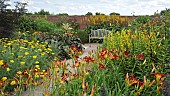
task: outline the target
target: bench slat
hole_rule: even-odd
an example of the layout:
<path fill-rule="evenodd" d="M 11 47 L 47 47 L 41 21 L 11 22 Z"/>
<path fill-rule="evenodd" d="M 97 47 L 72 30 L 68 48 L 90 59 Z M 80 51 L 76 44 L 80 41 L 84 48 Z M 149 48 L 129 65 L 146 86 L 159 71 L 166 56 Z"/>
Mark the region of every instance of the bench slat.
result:
<path fill-rule="evenodd" d="M 108 35 L 111 31 L 103 29 L 99 29 L 95 30 L 91 30 L 91 33 L 89 35 L 89 42 L 90 44 L 90 40 L 93 39 L 104 39 L 104 36 L 108 36 Z"/>

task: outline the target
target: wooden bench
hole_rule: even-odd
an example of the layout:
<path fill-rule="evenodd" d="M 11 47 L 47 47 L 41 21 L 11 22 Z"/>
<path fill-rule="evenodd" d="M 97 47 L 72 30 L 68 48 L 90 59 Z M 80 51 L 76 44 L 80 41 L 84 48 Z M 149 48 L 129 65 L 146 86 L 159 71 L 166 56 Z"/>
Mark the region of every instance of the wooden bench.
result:
<path fill-rule="evenodd" d="M 108 35 L 111 31 L 104 29 L 98 29 L 96 30 L 91 30 L 91 31 L 89 35 L 89 44 L 91 40 L 92 39 L 104 39 L 104 36 L 108 36 Z"/>

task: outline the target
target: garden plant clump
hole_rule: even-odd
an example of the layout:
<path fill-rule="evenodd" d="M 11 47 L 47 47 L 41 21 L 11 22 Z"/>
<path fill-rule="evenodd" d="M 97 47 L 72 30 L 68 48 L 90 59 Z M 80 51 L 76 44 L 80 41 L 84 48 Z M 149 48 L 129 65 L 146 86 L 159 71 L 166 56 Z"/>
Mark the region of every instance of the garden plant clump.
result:
<path fill-rule="evenodd" d="M 24 21 L 19 30 L 21 32 L 15 34 L 15 38 L 4 38 L 0 39 L 0 72 L 5 74 L 0 74 L 0 95 L 4 95 L 4 96 L 13 92 L 18 95 L 29 89 L 33 89 L 40 84 L 43 91 L 43 96 L 48 96 L 93 96 L 161 96 L 169 94 L 170 87 L 168 82 L 169 78 L 170 58 L 169 44 L 170 36 L 170 30 L 169 25 L 165 22 L 158 19 L 160 18 L 139 17 L 130 21 L 127 19 L 123 19 L 119 17 L 110 17 L 102 19 L 98 17 L 91 17 L 92 26 L 97 26 L 98 22 L 103 22 L 101 28 L 105 28 L 104 25 L 107 25 L 107 29 L 111 27 L 112 32 L 109 36 L 104 38 L 103 45 L 95 51 L 90 51 L 88 55 L 81 58 L 79 56 L 83 54 L 83 49 L 81 45 L 81 41 L 77 38 L 75 33 L 68 23 L 63 23 L 61 29 L 62 33 L 58 34 L 52 33 L 56 26 L 48 23 L 51 27 L 47 30 L 43 29 L 46 27 L 40 27 L 37 30 L 35 26 L 42 26 L 42 22 L 48 22 L 41 20 L 36 24 L 36 22 L 28 24 L 26 28 Z M 117 24 L 120 28 L 115 30 L 112 24 Z M 68 63 L 70 57 L 73 64 Z M 34 91 L 29 90 L 32 95 Z"/>

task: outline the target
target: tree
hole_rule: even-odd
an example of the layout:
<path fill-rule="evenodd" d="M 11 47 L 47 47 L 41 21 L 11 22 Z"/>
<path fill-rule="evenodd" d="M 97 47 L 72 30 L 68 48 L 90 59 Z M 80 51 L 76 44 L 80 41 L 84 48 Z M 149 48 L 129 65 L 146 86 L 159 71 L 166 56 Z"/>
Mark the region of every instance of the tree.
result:
<path fill-rule="evenodd" d="M 0 11 L 2 12 L 6 11 L 6 7 L 9 6 L 11 5 L 9 4 L 4 3 L 10 0 L 0 0 Z"/>
<path fill-rule="evenodd" d="M 56 14 L 56 16 L 70 16 L 66 13 L 58 13 L 60 14 Z"/>
<path fill-rule="evenodd" d="M 106 15 L 103 13 L 97 12 L 94 14 L 99 15 Z"/>
<path fill-rule="evenodd" d="M 93 13 L 91 12 L 89 12 L 84 15 L 93 15 Z"/>
<path fill-rule="evenodd" d="M 119 13 L 113 12 L 108 15 L 121 15 Z"/>
<path fill-rule="evenodd" d="M 49 11 L 44 11 L 46 10 L 42 9 L 38 12 L 33 13 L 36 15 L 50 15 Z"/>
<path fill-rule="evenodd" d="M 160 14 L 163 15 L 167 15 L 165 14 L 170 13 L 170 9 L 165 8 L 167 9 L 161 11 Z"/>
<path fill-rule="evenodd" d="M 21 2 L 16 3 L 15 8 L 16 9 L 7 9 L 7 6 L 10 6 L 10 4 L 6 4 L 8 3 L 6 2 L 10 0 L 0 0 L 0 23 L 1 21 L 0 26 L 0 38 L 5 37 L 10 37 L 15 30 L 16 26 L 20 25 L 19 24 L 19 20 L 21 16 L 22 15 L 26 12 L 25 9 L 25 8 L 27 4 L 25 3 L 19 3 Z"/>
<path fill-rule="evenodd" d="M 161 11 L 160 14 L 162 15 L 163 19 L 168 21 L 169 23 L 170 21 L 169 22 L 170 18 L 170 9 L 169 9 L 165 8 L 167 9 Z"/>
<path fill-rule="evenodd" d="M 27 12 L 26 5 L 27 7 L 27 3 L 15 2 L 13 3 L 16 3 L 15 7 L 15 11 L 21 15 L 25 14 Z"/>

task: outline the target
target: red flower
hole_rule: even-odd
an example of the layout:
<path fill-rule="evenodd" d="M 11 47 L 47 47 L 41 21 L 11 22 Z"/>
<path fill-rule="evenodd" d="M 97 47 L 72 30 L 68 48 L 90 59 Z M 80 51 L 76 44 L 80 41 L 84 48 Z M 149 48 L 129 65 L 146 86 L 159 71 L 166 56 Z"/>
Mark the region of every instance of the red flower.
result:
<path fill-rule="evenodd" d="M 107 48 L 105 48 L 100 52 L 99 53 L 99 58 L 107 58 L 107 57 L 108 53 L 107 55 L 108 51 Z"/>
<path fill-rule="evenodd" d="M 8 66 L 6 62 L 4 62 L 3 65 L 0 66 L 3 66 L 5 68 L 9 67 Z"/>
<path fill-rule="evenodd" d="M 114 55 L 110 53 L 109 55 L 110 55 L 109 57 L 112 61 L 112 59 L 116 60 L 116 59 L 120 58 L 120 56 L 116 54 L 114 54 Z"/>
<path fill-rule="evenodd" d="M 79 49 L 75 46 L 73 45 L 69 47 L 74 51 L 78 50 Z"/>
<path fill-rule="evenodd" d="M 127 50 L 123 52 L 123 55 L 129 57 L 130 57 L 130 53 L 129 55 L 130 51 L 128 50 Z"/>
<path fill-rule="evenodd" d="M 127 72 L 126 77 L 126 79 L 125 79 L 129 86 L 131 86 L 135 84 L 138 84 L 143 85 L 144 83 L 140 81 L 140 80 L 136 78 L 132 75 L 129 76 Z M 129 78 L 130 76 L 130 80 Z"/>
<path fill-rule="evenodd" d="M 94 59 L 93 58 L 89 56 L 86 56 L 82 59 L 85 60 L 87 62 L 94 62 Z"/>
<path fill-rule="evenodd" d="M 140 58 L 138 59 L 144 60 L 145 56 L 144 58 L 144 54 L 135 54 L 135 57 Z"/>
<path fill-rule="evenodd" d="M 107 68 L 102 64 L 99 64 L 98 68 L 105 69 Z"/>

